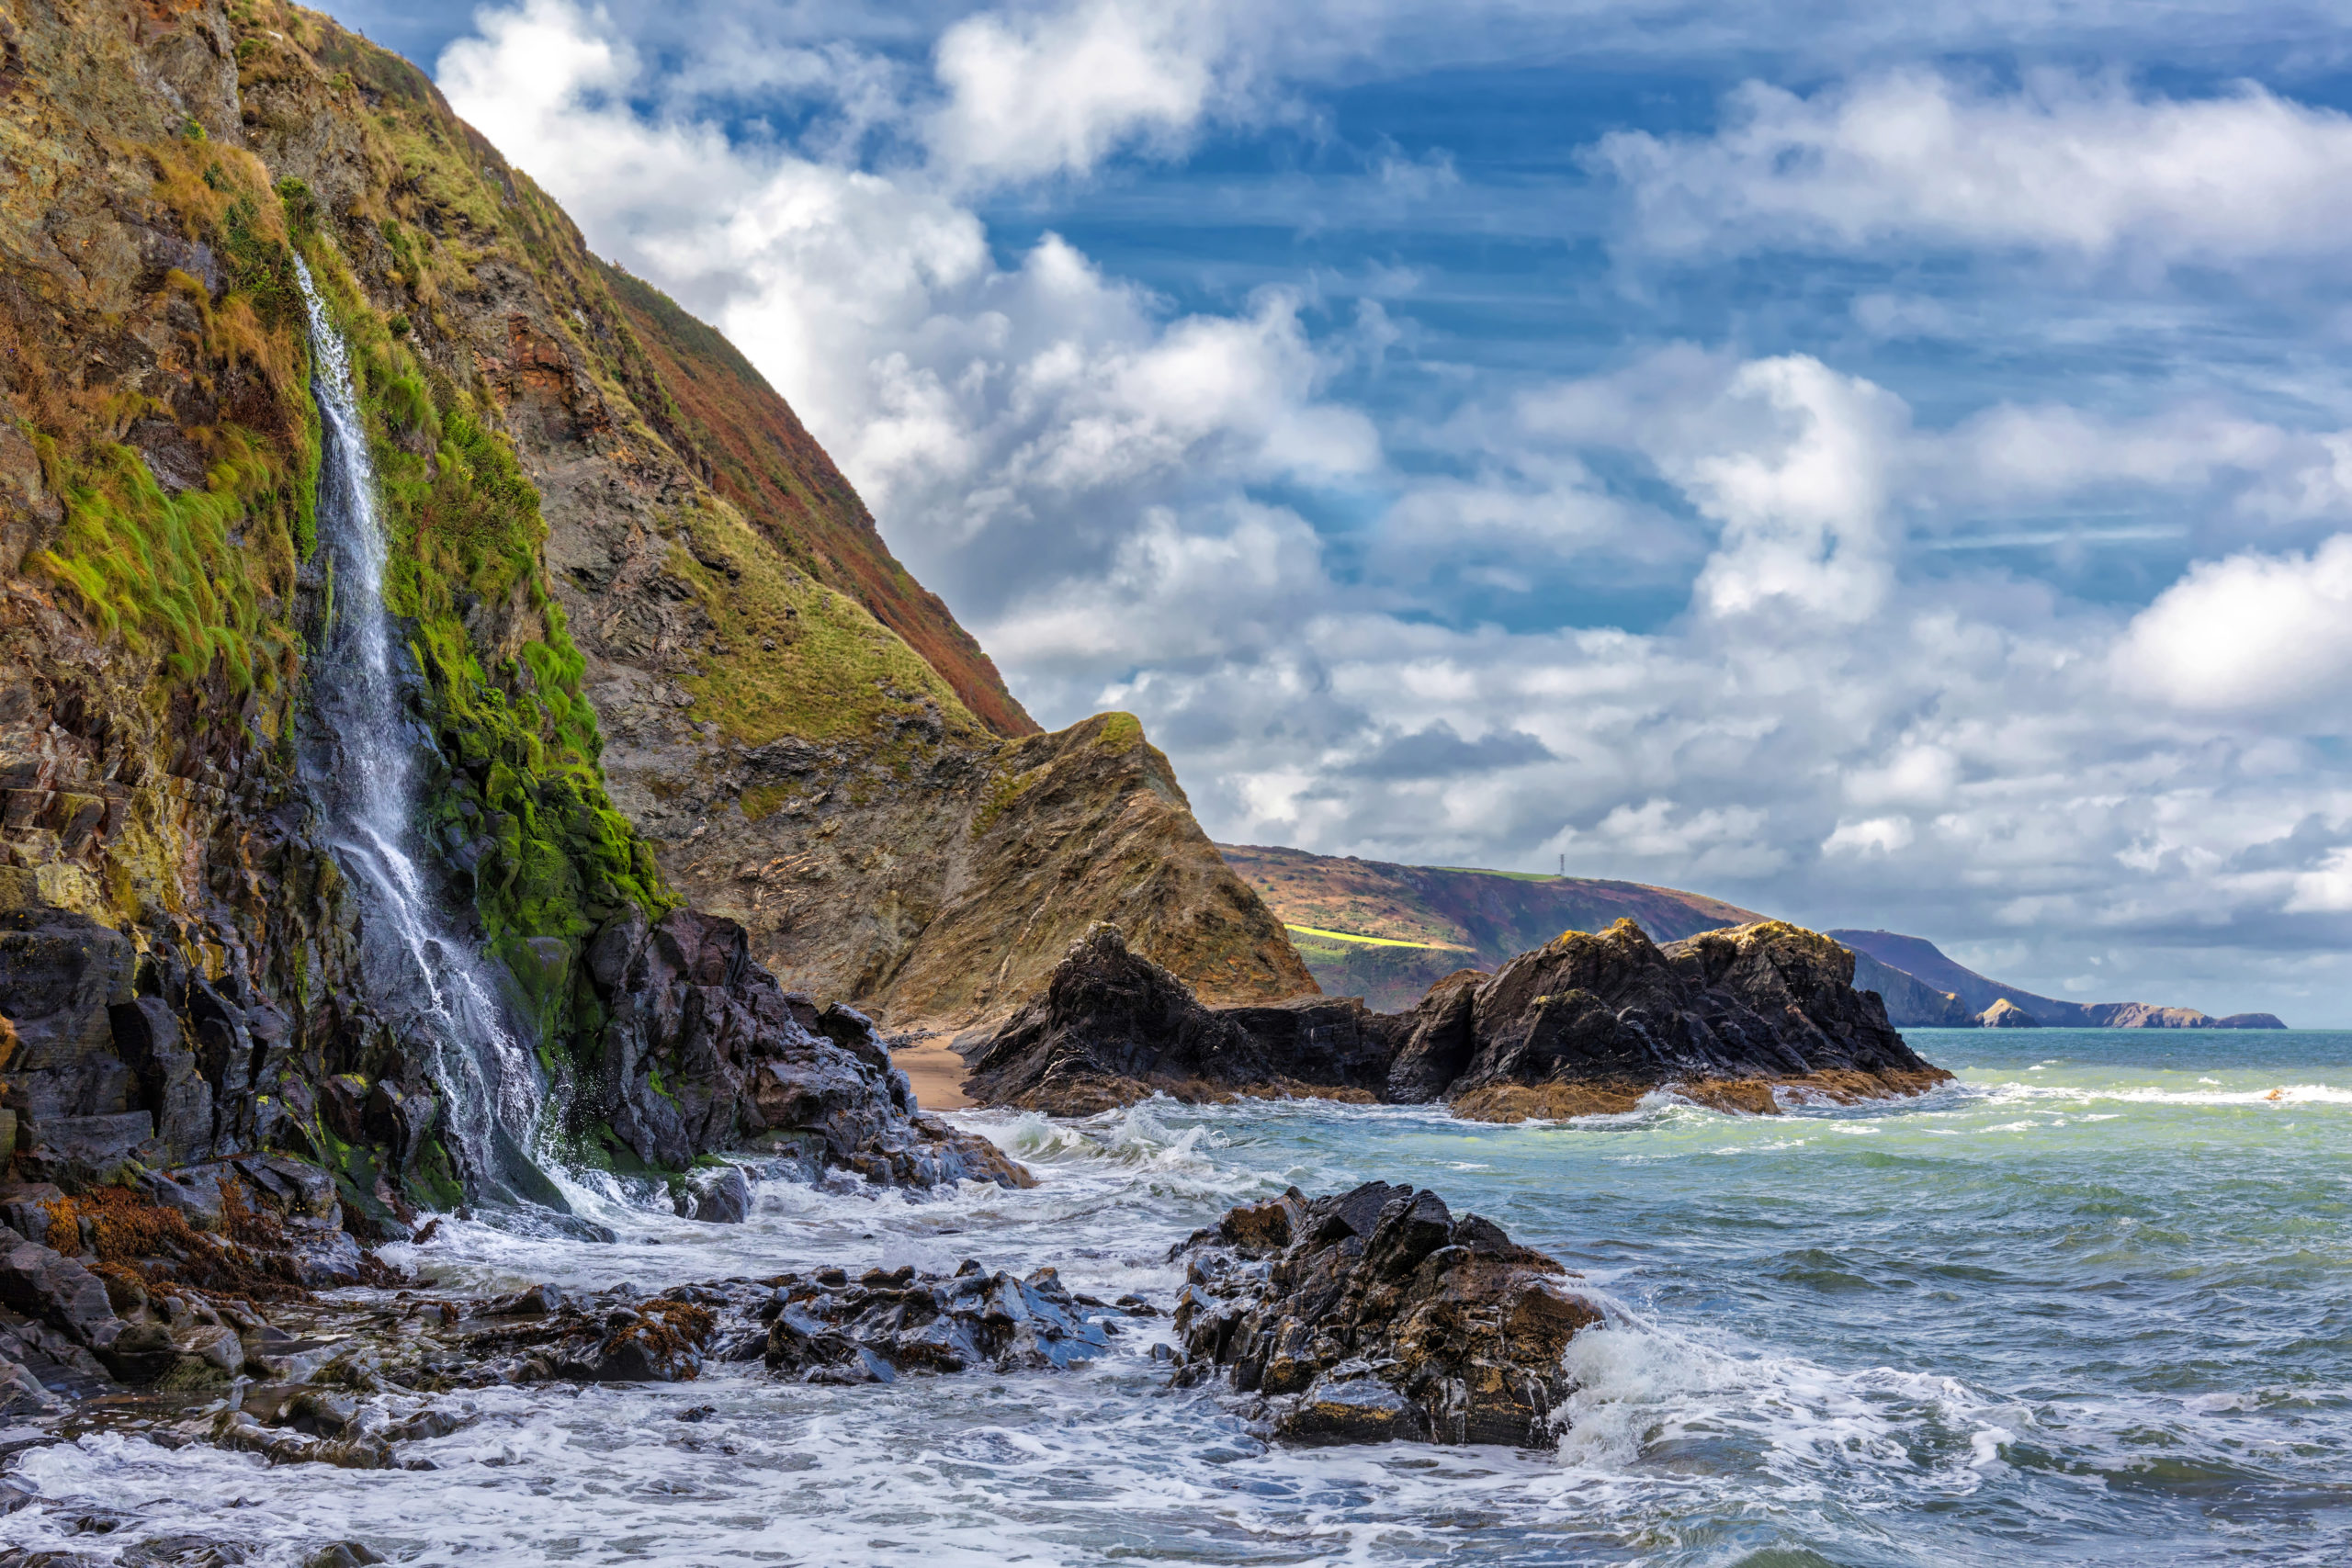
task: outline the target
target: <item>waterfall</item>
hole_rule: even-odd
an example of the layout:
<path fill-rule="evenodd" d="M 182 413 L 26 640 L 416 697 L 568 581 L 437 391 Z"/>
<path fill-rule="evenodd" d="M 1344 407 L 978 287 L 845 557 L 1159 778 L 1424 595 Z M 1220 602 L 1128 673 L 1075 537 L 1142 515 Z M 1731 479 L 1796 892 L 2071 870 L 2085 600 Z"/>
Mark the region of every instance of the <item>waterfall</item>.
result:
<path fill-rule="evenodd" d="M 413 1048 L 423 1043 L 438 1084 L 441 1128 L 471 1198 L 509 1204 L 528 1201 L 560 1210 L 564 1201 L 528 1156 L 547 1088 L 538 1064 L 498 1000 L 499 991 L 471 943 L 453 933 L 415 839 L 421 756 L 432 739 L 402 700 L 416 677 L 402 667 L 382 597 L 387 553 L 365 426 L 354 391 L 345 344 L 329 319 L 310 272 L 298 256 L 295 265 L 307 314 L 322 437 L 317 513 L 329 591 L 328 622 L 311 660 L 303 775 L 336 859 L 359 897 L 362 975 L 370 998 Z"/>

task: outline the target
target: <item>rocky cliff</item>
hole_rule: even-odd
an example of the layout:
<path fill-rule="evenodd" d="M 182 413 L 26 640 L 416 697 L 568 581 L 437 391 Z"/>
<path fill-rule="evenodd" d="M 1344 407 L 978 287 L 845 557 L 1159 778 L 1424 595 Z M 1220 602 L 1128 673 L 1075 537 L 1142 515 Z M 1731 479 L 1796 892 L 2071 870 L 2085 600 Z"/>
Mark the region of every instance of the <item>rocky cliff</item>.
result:
<path fill-rule="evenodd" d="M 578 1089 L 570 1134 L 587 1155 L 659 1166 L 763 1128 L 846 1156 L 860 1140 L 894 1179 L 933 1178 L 956 1164 L 916 1124 L 865 1020 L 794 1003 L 778 980 L 902 1018 L 961 1019 L 1011 1006 L 1092 916 L 1117 913 L 1144 946 L 1216 997 L 1263 1000 L 1313 988 L 1273 919 L 1203 838 L 1164 760 L 1124 715 L 1040 736 L 973 642 L 896 564 L 852 491 L 772 391 L 710 331 L 592 257 L 561 210 L 458 119 L 422 73 L 318 15 L 265 0 L 80 6 L 6 0 L 0 36 L 0 1010 L 19 1021 L 5 1100 L 31 1175 L 287 1150 L 332 1168 L 354 1224 L 384 1226 L 479 1182 L 540 1198 L 512 1127 L 466 1130 L 446 1050 L 419 1035 L 417 967 L 451 944 L 486 957 L 481 1010 L 519 1041 L 523 1077 Z M 320 804 L 353 769 L 344 718 L 318 668 L 354 598 L 353 558 L 323 542 L 323 470 L 368 472 L 398 693 L 396 747 L 418 770 L 415 820 L 364 853 L 406 878 L 436 923 L 401 947 L 367 910 Z M 316 330 L 347 360 L 348 430 L 323 420 Z M 637 931 L 629 956 L 601 960 L 613 931 Z"/>

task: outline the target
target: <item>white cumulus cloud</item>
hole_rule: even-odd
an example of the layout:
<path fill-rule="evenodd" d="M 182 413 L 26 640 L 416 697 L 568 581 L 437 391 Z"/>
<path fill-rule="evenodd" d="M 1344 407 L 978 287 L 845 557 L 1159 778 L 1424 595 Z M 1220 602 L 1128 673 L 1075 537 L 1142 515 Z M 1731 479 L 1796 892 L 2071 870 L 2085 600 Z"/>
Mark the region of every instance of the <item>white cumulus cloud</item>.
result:
<path fill-rule="evenodd" d="M 1894 241 L 2056 251 L 2103 259 L 2128 246 L 2169 261 L 2333 254 L 2352 236 L 2352 116 L 2280 97 L 2252 83 L 2219 96 L 2182 99 L 2138 90 L 2114 78 L 2038 71 L 2007 92 L 1910 66 L 1803 95 L 1750 82 L 1729 97 L 1725 124 L 1712 136 L 1669 137 L 1626 130 L 1605 137 L 1591 156 L 1630 190 L 1643 243 L 1668 251 L 1748 245 L 1855 249 Z"/>
<path fill-rule="evenodd" d="M 2337 535 L 2307 556 L 2247 553 L 2198 565 L 2132 620 L 2115 655 L 2118 675 L 2128 688 L 2183 709 L 2224 715 L 2256 716 L 2321 699 L 2338 705 L 2352 669 L 2352 535 Z M 2349 713 L 2327 725 L 2339 729 L 2352 718 Z"/>

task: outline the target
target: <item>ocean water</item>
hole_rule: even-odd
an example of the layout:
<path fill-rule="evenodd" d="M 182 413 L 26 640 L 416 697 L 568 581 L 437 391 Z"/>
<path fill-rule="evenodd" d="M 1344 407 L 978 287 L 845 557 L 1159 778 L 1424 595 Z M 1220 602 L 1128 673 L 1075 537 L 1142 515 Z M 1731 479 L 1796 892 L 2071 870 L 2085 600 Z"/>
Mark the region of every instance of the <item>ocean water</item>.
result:
<path fill-rule="evenodd" d="M 404 1448 L 438 1470 L 357 1473 L 103 1435 L 23 1454 L 9 1479 L 41 1500 L 0 1521 L 0 1540 L 118 1558 L 143 1539 L 189 1533 L 246 1546 L 256 1562 L 298 1562 L 322 1541 L 355 1537 L 400 1562 L 719 1564 L 1498 1564 L 1880 1565 L 2352 1562 L 2352 1034 L 2042 1032 L 1912 1033 L 1915 1044 L 1962 1079 L 1917 1101 L 1743 1119 L 1658 1099 L 1624 1116 L 1504 1129 L 1418 1110 L 1300 1104 L 1191 1109 L 1159 1101 L 1080 1123 L 992 1112 L 958 1115 L 1032 1164 L 1041 1187 L 917 1201 L 766 1185 L 749 1225 L 708 1226 L 639 1211 L 582 1188 L 577 1204 L 623 1235 L 600 1247 L 456 1224 L 403 1260 L 448 1290 L 556 1281 L 644 1286 L 812 1264 L 1058 1266 L 1076 1289 L 1170 1300 L 1181 1281 L 1167 1247 L 1232 1204 L 1296 1185 L 1316 1193 L 1374 1177 L 1427 1186 L 1564 1259 L 1611 1311 L 1569 1349 L 1580 1384 L 1558 1452 L 1406 1446 L 1294 1453 L 1258 1443 L 1214 1390 L 1170 1391 L 1148 1353 L 1159 1326 L 1136 1323 L 1102 1361 L 1076 1373 L 903 1380 L 888 1388 L 806 1388 L 730 1367 L 683 1386 L 511 1389 L 459 1395 L 480 1418 L 450 1437 Z M 133 1516 L 110 1534 L 75 1529 L 97 1509 Z"/>

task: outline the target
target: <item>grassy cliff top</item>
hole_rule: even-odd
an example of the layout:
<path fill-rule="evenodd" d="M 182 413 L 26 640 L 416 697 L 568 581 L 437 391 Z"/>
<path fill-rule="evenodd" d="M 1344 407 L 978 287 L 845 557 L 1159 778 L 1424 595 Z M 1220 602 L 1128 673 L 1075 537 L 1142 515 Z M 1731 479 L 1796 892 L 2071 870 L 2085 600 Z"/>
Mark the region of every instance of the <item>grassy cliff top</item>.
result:
<path fill-rule="evenodd" d="M 1571 930 L 1600 930 L 1630 916 L 1660 942 L 1761 919 L 1762 916 L 1706 896 L 1634 883 L 1464 868 L 1417 866 L 1315 854 L 1283 847 L 1218 845 L 1226 862 L 1258 891 L 1284 924 L 1325 942 L 1381 942 L 1450 950 L 1462 961 L 1492 966 Z"/>

